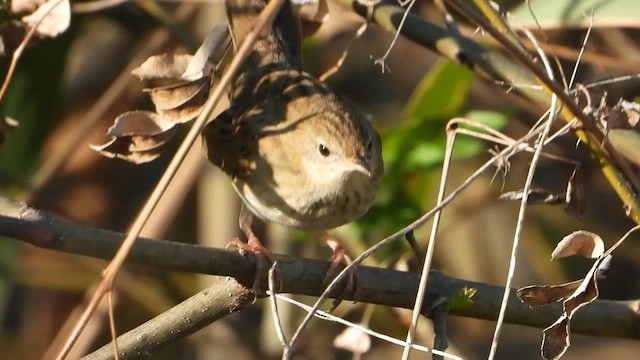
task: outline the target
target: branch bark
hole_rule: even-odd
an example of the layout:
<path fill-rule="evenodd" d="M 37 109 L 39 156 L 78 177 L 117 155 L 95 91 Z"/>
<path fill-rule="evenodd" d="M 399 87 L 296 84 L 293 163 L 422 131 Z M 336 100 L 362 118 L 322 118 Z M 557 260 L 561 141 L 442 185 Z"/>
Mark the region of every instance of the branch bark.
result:
<path fill-rule="evenodd" d="M 0 196 L 0 234 L 24 241 L 35 246 L 63 252 L 108 259 L 115 253 L 123 237 L 121 233 L 86 227 L 56 219 L 42 212 Z M 255 264 L 252 254 L 241 255 L 237 252 L 189 244 L 141 238 L 136 241 L 127 262 L 167 269 L 233 277 L 245 287 L 252 288 Z M 582 309 L 571 322 L 572 332 L 593 335 L 640 339 L 640 301 L 616 301 L 598 300 Z M 379 268 L 360 266 L 357 270 L 358 281 L 357 300 L 352 296 L 346 296 L 345 300 L 349 300 L 412 309 L 419 279 L 417 274 Z M 487 320 L 495 320 L 499 309 L 503 287 L 458 279 L 433 271 L 424 312 L 428 314 L 435 300 L 448 297 L 465 287 L 478 289 L 471 305 L 451 310 L 449 314 Z M 282 255 L 275 255 L 278 265 L 279 281 L 279 292 L 318 296 L 323 292 L 324 276 L 330 264 L 326 261 L 296 258 Z M 519 302 L 514 294 L 510 299 L 505 322 L 542 328 L 546 327 L 555 321 L 561 312 L 560 304 L 531 308 Z M 264 288 L 268 288 L 266 277 L 262 282 Z M 183 318 L 190 315 L 182 313 Z"/>
<path fill-rule="evenodd" d="M 119 359 L 147 358 L 150 353 L 189 335 L 225 316 L 240 310 L 253 301 L 254 297 L 250 290 L 233 279 L 228 277 L 216 277 L 210 286 L 170 309 L 132 330 L 118 337 Z M 81 359 L 85 360 L 100 360 L 113 359 L 113 348 L 111 342 Z"/>

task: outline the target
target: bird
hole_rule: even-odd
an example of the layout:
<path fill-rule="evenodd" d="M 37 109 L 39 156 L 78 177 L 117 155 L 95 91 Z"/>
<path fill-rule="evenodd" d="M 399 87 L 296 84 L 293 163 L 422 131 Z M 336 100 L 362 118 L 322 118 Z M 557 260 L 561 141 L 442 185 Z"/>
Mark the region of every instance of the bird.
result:
<path fill-rule="evenodd" d="M 272 25 L 261 34 L 228 91 L 230 107 L 205 126 L 202 136 L 208 160 L 228 175 L 243 204 L 240 211 L 239 224 L 248 241 L 239 247 L 270 259 L 271 255 L 252 231 L 253 217 L 277 223 L 289 228 L 321 233 L 332 250 L 331 268 L 351 261 L 338 241 L 328 235 L 327 230 L 349 223 L 363 216 L 373 204 L 384 172 L 380 137 L 367 117 L 344 98 L 314 76 L 302 70 L 300 22 L 287 0 Z M 225 7 L 234 48 L 238 49 L 250 32 L 258 15 L 266 6 L 266 0 L 225 0 Z"/>

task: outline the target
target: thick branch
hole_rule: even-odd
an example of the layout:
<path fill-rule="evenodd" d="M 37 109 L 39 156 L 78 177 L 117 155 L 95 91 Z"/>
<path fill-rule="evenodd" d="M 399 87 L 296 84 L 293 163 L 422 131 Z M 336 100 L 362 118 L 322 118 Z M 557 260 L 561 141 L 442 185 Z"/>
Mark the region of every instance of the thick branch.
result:
<path fill-rule="evenodd" d="M 0 196 L 0 234 L 22 240 L 36 246 L 64 252 L 108 259 L 114 254 L 124 235 L 120 233 L 85 227 L 53 218 L 42 212 Z M 140 238 L 134 246 L 127 260 L 131 263 L 146 265 L 168 269 L 235 277 L 240 283 L 252 285 L 255 266 L 251 253 L 245 257 L 236 252 L 195 245 Z M 579 311 L 571 324 L 573 333 L 640 339 L 640 301 L 613 301 L 599 300 Z M 358 270 L 358 282 L 357 301 L 412 309 L 419 278 L 416 274 L 385 269 L 361 266 Z M 452 278 L 434 271 L 425 308 L 427 313 L 431 303 L 441 297 L 447 297 L 465 287 L 478 289 L 471 305 L 460 309 L 453 309 L 450 314 L 489 320 L 495 320 L 503 291 L 502 287 Z M 280 282 L 280 292 L 318 296 L 323 290 L 323 280 L 329 264 L 322 260 L 302 259 L 277 255 Z M 552 324 L 561 312 L 559 304 L 529 309 L 512 295 L 505 322 L 542 328 Z M 267 289 L 266 279 L 262 280 Z"/>

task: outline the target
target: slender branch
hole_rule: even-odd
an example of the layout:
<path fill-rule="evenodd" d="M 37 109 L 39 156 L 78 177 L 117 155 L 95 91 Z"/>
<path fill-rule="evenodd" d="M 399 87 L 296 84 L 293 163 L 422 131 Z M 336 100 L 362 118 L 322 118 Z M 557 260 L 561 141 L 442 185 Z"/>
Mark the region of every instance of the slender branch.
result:
<path fill-rule="evenodd" d="M 123 239 L 121 233 L 86 227 L 56 219 L 43 212 L 0 196 L 0 234 L 24 241 L 32 245 L 53 250 L 105 259 L 111 259 Z M 131 250 L 126 262 L 173 270 L 234 277 L 240 283 L 251 288 L 255 271 L 253 254 L 242 255 L 233 251 L 176 242 L 138 238 Z M 572 332 L 593 335 L 640 339 L 640 301 L 614 301 L 598 300 L 581 311 L 572 322 Z M 417 274 L 363 266 L 359 266 L 357 270 L 358 284 L 357 301 L 410 309 L 414 304 L 419 278 Z M 433 300 L 450 296 L 465 287 L 478 289 L 471 305 L 450 311 L 454 315 L 494 321 L 498 313 L 503 287 L 458 279 L 433 271 L 430 276 L 430 283 L 424 307 L 427 313 L 432 306 Z M 280 282 L 278 292 L 317 296 L 324 291 L 324 279 L 329 266 L 329 262 L 312 259 L 301 259 L 276 254 Z M 507 323 L 517 324 L 543 328 L 554 322 L 561 311 L 561 304 L 532 308 L 520 303 L 513 292 L 504 318 Z M 262 278 L 262 287 L 267 288 L 268 278 Z M 344 300 L 356 300 L 351 296 Z"/>
<path fill-rule="evenodd" d="M 251 291 L 234 280 L 226 277 L 216 277 L 211 285 L 165 312 L 130 331 L 118 337 L 119 359 L 148 358 L 150 353 L 189 335 L 225 316 L 237 312 L 252 302 L 253 298 Z M 100 360 L 113 359 L 113 348 L 111 344 L 107 344 L 83 358 L 83 360 Z"/>

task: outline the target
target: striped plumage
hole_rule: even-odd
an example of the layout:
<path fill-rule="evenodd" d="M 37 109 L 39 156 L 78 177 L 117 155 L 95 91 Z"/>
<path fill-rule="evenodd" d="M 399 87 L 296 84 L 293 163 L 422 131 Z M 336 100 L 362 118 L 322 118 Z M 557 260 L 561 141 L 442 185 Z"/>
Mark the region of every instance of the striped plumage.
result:
<path fill-rule="evenodd" d="M 367 119 L 313 76 L 300 70 L 300 41 L 289 4 L 286 3 L 274 25 L 266 35 L 259 40 L 230 91 L 230 108 L 209 124 L 203 132 L 209 160 L 230 176 L 237 191 L 250 211 L 257 216 L 289 227 L 308 230 L 325 230 L 353 221 L 364 214 L 372 204 L 379 186 L 383 169 L 379 137 Z M 241 44 L 256 16 L 265 5 L 264 0 L 226 0 L 227 11 L 235 44 Z"/>

